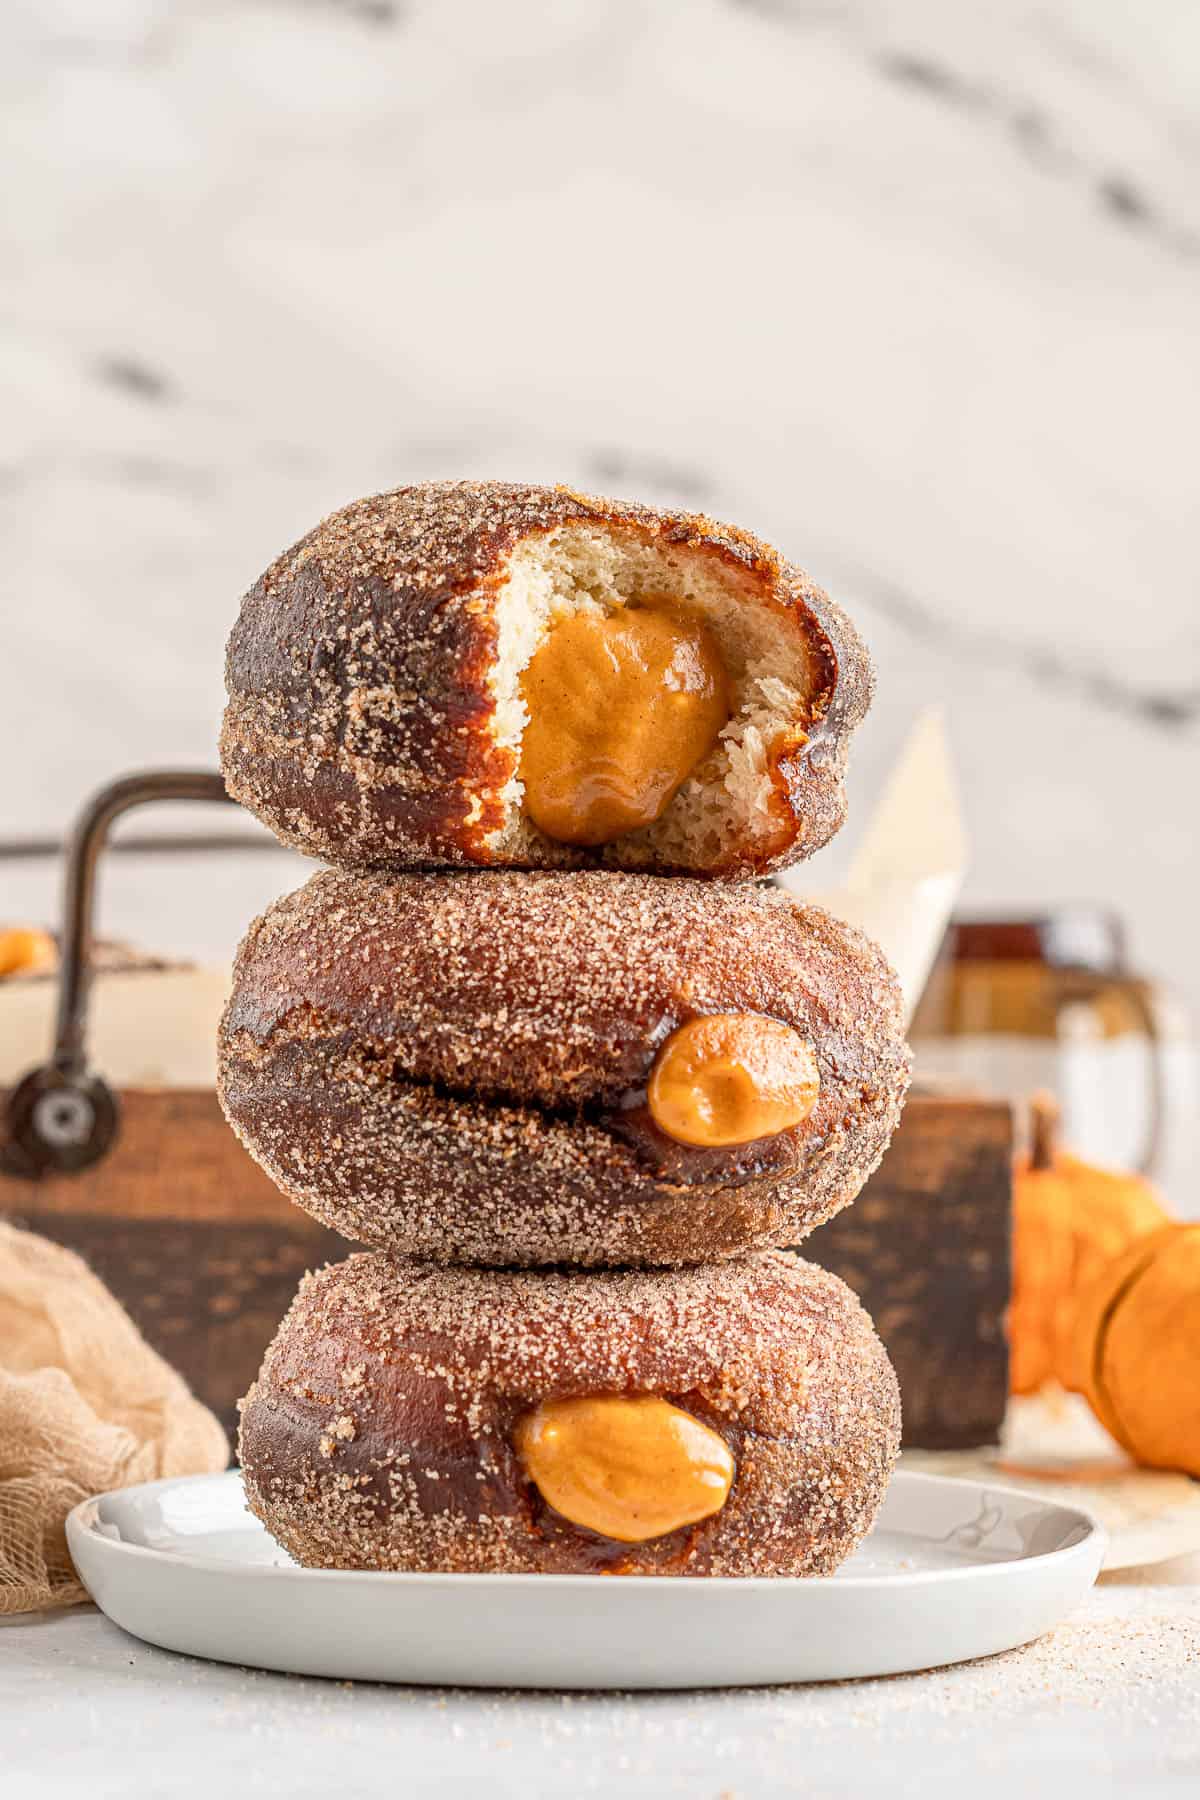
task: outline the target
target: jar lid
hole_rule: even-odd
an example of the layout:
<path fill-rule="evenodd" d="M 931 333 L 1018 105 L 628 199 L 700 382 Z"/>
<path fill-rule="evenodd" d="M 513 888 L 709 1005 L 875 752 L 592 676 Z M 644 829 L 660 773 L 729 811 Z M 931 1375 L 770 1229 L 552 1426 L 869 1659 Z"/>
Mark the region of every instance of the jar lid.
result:
<path fill-rule="evenodd" d="M 1116 914 L 1098 907 L 1080 906 L 1059 909 L 1046 914 L 1025 918 L 952 920 L 947 936 L 947 953 L 952 961 L 1014 961 L 1037 962 L 1053 967 L 1078 969 L 1105 975 L 1120 975 L 1126 963 L 1125 926 Z"/>

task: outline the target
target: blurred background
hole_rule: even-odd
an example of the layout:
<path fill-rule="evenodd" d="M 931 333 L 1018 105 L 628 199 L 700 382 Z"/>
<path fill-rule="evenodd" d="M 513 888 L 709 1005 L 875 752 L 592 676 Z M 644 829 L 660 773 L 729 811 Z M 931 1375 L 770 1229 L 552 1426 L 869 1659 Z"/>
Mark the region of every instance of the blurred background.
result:
<path fill-rule="evenodd" d="M 976 916 L 1034 918 L 1080 902 L 1112 910 L 1128 931 L 1127 960 L 1195 1013 L 1200 715 L 1195 421 L 1200 400 L 1200 14 L 1190 0 L 1013 0 L 983 9 L 943 0 L 557 0 L 9 0 L 0 19 L 0 78 L 6 123 L 0 431 L 6 636 L 0 666 L 9 779 L 0 809 L 0 838 L 55 838 L 97 782 L 138 764 L 214 765 L 224 640 L 242 593 L 279 550 L 352 496 L 417 478 L 483 475 L 554 481 L 705 510 L 774 539 L 852 611 L 879 664 L 879 700 L 853 751 L 850 823 L 819 875 L 836 881 L 916 714 L 932 700 L 945 710 L 972 845 L 962 905 Z M 102 926 L 159 950 L 226 960 L 251 910 L 297 878 L 290 857 L 249 854 L 229 862 L 125 860 L 106 877 Z M 51 918 L 58 874 L 48 858 L 0 866 L 5 917 Z"/>

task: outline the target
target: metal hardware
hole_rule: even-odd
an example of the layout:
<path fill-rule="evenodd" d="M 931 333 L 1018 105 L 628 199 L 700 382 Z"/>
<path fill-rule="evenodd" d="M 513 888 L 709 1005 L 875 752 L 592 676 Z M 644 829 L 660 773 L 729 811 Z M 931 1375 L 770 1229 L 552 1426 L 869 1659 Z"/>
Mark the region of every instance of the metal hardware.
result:
<path fill-rule="evenodd" d="M 87 1069 L 86 1035 L 96 868 L 113 822 L 132 808 L 156 801 L 197 801 L 232 805 L 220 774 L 201 771 L 148 771 L 118 779 L 97 792 L 83 808 L 66 842 L 60 980 L 54 1043 L 49 1062 L 30 1071 L 10 1093 L 0 1143 L 0 1172 L 29 1179 L 80 1171 L 99 1160 L 112 1144 L 120 1124 L 117 1099 L 102 1078 Z"/>

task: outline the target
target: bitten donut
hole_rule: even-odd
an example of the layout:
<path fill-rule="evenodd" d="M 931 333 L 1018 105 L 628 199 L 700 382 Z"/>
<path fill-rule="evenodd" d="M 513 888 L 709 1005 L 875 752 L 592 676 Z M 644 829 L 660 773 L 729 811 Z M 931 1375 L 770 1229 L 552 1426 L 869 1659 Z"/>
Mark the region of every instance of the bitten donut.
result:
<path fill-rule="evenodd" d="M 362 1254 L 306 1278 L 242 1407 L 240 1451 L 248 1504 L 276 1539 L 304 1566 L 350 1569 L 792 1576 L 827 1574 L 869 1531 L 899 1451 L 900 1404 L 894 1372 L 865 1312 L 841 1280 L 786 1253 L 770 1252 L 740 1261 L 657 1274 L 623 1271 L 575 1273 L 465 1270 Z"/>
<path fill-rule="evenodd" d="M 846 744 L 870 703 L 873 677 L 865 647 L 842 611 L 804 574 L 750 534 L 705 518 L 551 488 L 469 481 L 413 485 L 359 501 L 332 515 L 272 565 L 246 596 L 228 644 L 222 762 L 228 789 L 287 843 L 339 867 L 394 870 L 420 866 L 609 867 L 733 878 L 778 869 L 820 849 L 843 823 Z"/>
<path fill-rule="evenodd" d="M 387 1251 L 479 1264 L 667 1265 L 714 1260 L 760 1246 L 793 1244 L 855 1196 L 886 1150 L 910 1076 L 897 984 L 881 953 L 859 932 L 774 890 L 588 871 L 367 876 L 325 871 L 267 910 L 242 943 L 219 1039 L 219 1094 L 234 1131 L 287 1196 L 348 1237 Z"/>

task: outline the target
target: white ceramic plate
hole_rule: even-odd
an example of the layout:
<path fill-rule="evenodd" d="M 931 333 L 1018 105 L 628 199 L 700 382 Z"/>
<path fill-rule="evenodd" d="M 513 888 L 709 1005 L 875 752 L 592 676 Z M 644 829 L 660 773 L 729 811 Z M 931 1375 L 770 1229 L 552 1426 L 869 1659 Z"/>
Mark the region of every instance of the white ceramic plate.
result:
<path fill-rule="evenodd" d="M 1086 1593 L 1101 1566 L 1105 1534 L 1084 1512 L 1009 1489 L 901 1471 L 894 1479 L 875 1529 L 857 1554 L 834 1577 L 819 1579 L 685 1579 L 309 1571 L 294 1566 L 245 1509 L 237 1473 L 162 1481 L 104 1495 L 76 1507 L 66 1523 L 71 1555 L 99 1607 L 120 1626 L 153 1644 L 218 1660 L 310 1675 L 423 1684 L 543 1688 L 666 1688 L 816 1681 L 913 1671 L 997 1652 L 1027 1642 L 1053 1626 Z"/>
<path fill-rule="evenodd" d="M 1011 1397 L 1000 1445 L 981 1449 L 903 1452 L 901 1468 L 1019 1489 L 1057 1504 L 1084 1509 L 1102 1525 L 1108 1537 L 1103 1573 L 1152 1565 L 1200 1550 L 1200 1481 L 1181 1473 L 1135 1467 L 1095 1418 L 1083 1397 L 1055 1389 L 1036 1395 Z"/>

